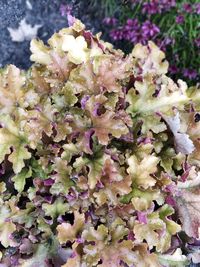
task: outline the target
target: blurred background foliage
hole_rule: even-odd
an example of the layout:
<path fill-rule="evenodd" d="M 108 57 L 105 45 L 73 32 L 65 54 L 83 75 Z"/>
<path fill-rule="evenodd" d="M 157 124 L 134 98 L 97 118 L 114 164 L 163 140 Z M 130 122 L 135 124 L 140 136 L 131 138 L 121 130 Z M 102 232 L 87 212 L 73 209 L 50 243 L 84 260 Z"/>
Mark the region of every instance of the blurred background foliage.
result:
<path fill-rule="evenodd" d="M 133 45 L 139 42 L 146 44 L 148 40 L 152 40 L 165 52 L 170 65 L 169 71 L 171 76 L 176 79 L 181 78 L 185 80 L 190 84 L 194 84 L 200 81 L 200 12 L 200 0 L 194 0 L 139 0 L 92 0 L 90 4 L 97 8 L 100 4 L 104 18 L 103 23 L 108 27 L 103 31 L 108 39 L 118 47 L 128 52 L 132 49 Z"/>

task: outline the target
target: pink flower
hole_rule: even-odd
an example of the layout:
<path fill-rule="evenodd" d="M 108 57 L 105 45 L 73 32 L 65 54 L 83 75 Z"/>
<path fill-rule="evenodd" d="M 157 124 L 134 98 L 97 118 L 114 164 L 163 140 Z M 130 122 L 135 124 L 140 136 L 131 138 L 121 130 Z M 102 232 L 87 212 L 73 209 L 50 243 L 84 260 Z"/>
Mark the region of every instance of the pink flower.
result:
<path fill-rule="evenodd" d="M 182 15 L 178 15 L 176 18 L 176 23 L 178 24 L 182 24 L 184 21 L 184 16 Z"/>
<path fill-rule="evenodd" d="M 114 26 L 117 24 L 118 20 L 116 18 L 112 17 L 107 17 L 103 19 L 103 23 L 107 25 Z"/>
<path fill-rule="evenodd" d="M 158 6 L 159 4 L 161 9 L 163 11 L 168 11 L 172 8 L 176 6 L 176 0 L 158 0 L 157 2 Z"/>
<path fill-rule="evenodd" d="M 160 48 L 162 51 L 166 51 L 167 47 L 173 45 L 174 45 L 175 41 L 175 39 L 168 37 L 167 37 L 162 40 L 157 40 L 156 43 Z"/>
<path fill-rule="evenodd" d="M 137 43 L 139 41 L 138 36 L 139 31 L 140 33 L 140 29 L 141 27 L 137 19 L 128 19 L 126 23 L 123 28 L 123 32 L 124 38 L 125 39 L 132 42 L 133 43 Z"/>
<path fill-rule="evenodd" d="M 189 3 L 184 3 L 182 6 L 184 11 L 188 13 L 191 13 L 192 11 L 192 5 Z"/>
<path fill-rule="evenodd" d="M 193 69 L 189 69 L 188 68 L 184 69 L 183 73 L 184 77 L 191 79 L 195 79 L 197 76 L 197 71 Z"/>
<path fill-rule="evenodd" d="M 146 21 L 142 24 L 142 33 L 144 37 L 145 38 L 150 39 L 159 33 L 160 31 L 159 27 L 158 27 L 154 24 L 148 20 Z"/>
<path fill-rule="evenodd" d="M 111 38 L 115 41 L 122 40 L 124 37 L 123 29 L 122 28 L 119 28 L 111 30 L 110 35 Z"/>
<path fill-rule="evenodd" d="M 169 68 L 169 72 L 172 74 L 177 74 L 179 72 L 179 68 L 175 65 L 171 65 Z"/>
<path fill-rule="evenodd" d="M 148 14 L 150 15 L 160 13 L 161 9 L 160 11 L 159 5 L 155 2 L 157 1 L 149 1 L 151 2 L 147 2 L 143 3 L 142 12 L 144 14 Z"/>
<path fill-rule="evenodd" d="M 200 14 L 200 3 L 196 3 L 194 6 L 194 10 L 196 14 Z"/>
<path fill-rule="evenodd" d="M 174 0 L 151 0 L 147 2 L 145 2 L 143 3 L 142 8 L 142 13 L 150 15 L 164 12 L 168 11 L 172 8 L 176 6 L 176 1 Z"/>
<path fill-rule="evenodd" d="M 65 16 L 71 13 L 72 9 L 72 7 L 73 6 L 69 5 L 65 4 L 67 5 L 61 4 L 60 8 L 61 16 Z"/>

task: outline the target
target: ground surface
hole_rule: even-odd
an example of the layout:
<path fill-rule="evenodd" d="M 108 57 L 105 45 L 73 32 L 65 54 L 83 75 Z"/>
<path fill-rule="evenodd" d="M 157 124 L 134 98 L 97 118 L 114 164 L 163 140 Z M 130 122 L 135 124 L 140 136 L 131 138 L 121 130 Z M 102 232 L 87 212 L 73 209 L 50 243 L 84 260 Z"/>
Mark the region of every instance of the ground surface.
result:
<path fill-rule="evenodd" d="M 0 67 L 4 66 L 11 63 L 21 68 L 26 69 L 32 64 L 29 59 L 30 55 L 29 45 L 30 47 L 30 40 L 26 40 L 19 42 L 13 41 L 9 32 L 8 28 L 16 29 L 19 28 L 20 23 L 24 18 L 28 24 L 32 27 L 36 25 L 41 25 L 36 36 L 45 41 L 56 31 L 64 27 L 67 27 L 67 20 L 66 16 L 61 16 L 60 8 L 62 4 L 65 5 L 71 5 L 73 14 L 75 16 L 82 20 L 93 32 L 98 32 L 101 24 L 100 12 L 92 8 L 89 1 L 65 0 L 0 0 L 0 30 L 1 34 L 0 45 Z"/>

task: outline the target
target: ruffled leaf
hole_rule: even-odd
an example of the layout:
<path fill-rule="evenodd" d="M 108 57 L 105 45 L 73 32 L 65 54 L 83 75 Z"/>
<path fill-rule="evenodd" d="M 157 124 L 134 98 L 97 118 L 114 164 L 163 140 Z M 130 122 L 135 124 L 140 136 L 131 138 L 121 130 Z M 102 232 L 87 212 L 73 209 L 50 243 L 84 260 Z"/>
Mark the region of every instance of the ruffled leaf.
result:
<path fill-rule="evenodd" d="M 65 37 L 64 35 L 62 47 L 63 51 L 64 51 L 68 52 L 68 56 L 69 60 L 75 64 L 80 64 L 87 61 L 88 56 L 87 49 L 87 43 L 82 35 L 75 38 L 74 36 L 70 35 L 66 35 Z"/>
<path fill-rule="evenodd" d="M 31 57 L 29 58 L 33 61 L 41 64 L 48 65 L 52 63 L 51 57 L 49 53 L 49 49 L 48 47 L 44 45 L 44 43 L 40 40 L 33 39 L 31 42 L 30 49 L 32 53 Z"/>
<path fill-rule="evenodd" d="M 10 154 L 8 158 L 9 161 L 13 163 L 13 169 L 15 173 L 19 173 L 25 165 L 24 160 L 28 159 L 31 157 L 31 153 L 25 148 L 25 145 L 27 145 L 26 138 L 20 132 L 18 129 L 17 125 L 13 122 L 9 116 L 5 116 L 0 118 L 0 121 L 3 126 L 4 127 L 0 129 L 0 155 L 1 153 L 0 160 L 1 163 L 4 159 L 6 154 Z M 13 152 L 11 152 L 11 147 L 13 147 Z"/>
<path fill-rule="evenodd" d="M 73 166 L 78 170 L 81 170 L 85 165 L 89 167 L 88 178 L 88 184 L 90 188 L 90 189 L 94 189 L 98 181 L 99 180 L 100 180 L 102 173 L 102 169 L 104 165 L 105 159 L 106 161 L 106 157 L 104 154 L 102 157 L 102 153 L 98 153 L 94 159 L 86 158 L 80 158 L 76 159 L 76 161 Z"/>
<path fill-rule="evenodd" d="M 134 227 L 134 233 L 136 237 L 137 240 L 141 242 L 141 241 L 145 240 L 148 244 L 150 249 L 154 247 L 155 246 L 156 247 L 156 251 L 160 252 L 164 252 L 168 250 L 170 248 L 171 242 L 171 236 L 180 231 L 181 227 L 173 221 L 167 218 L 167 216 L 171 215 L 173 213 L 173 209 L 167 205 L 165 203 L 165 205 L 161 207 L 158 211 L 152 213 L 147 216 L 147 223 L 145 224 L 136 223 Z"/>
<path fill-rule="evenodd" d="M 194 182 L 193 184 L 191 183 L 188 187 L 188 183 L 186 189 L 181 189 L 181 195 L 176 197 L 176 201 L 179 215 L 182 223 L 182 228 L 186 233 L 187 235 L 191 237 L 198 238 L 200 237 L 199 228 L 200 230 L 200 219 L 199 221 L 200 215 L 200 211 L 199 207 L 200 195 L 199 183 L 199 179 L 198 177 L 197 182 L 198 180 L 197 187 Z M 180 186 L 183 187 L 183 185 Z"/>
<path fill-rule="evenodd" d="M 83 228 L 85 222 L 85 218 L 84 214 L 81 214 L 76 211 L 74 213 L 74 222 L 72 226 L 70 223 L 63 223 L 57 226 L 58 235 L 58 239 L 61 245 L 67 242 L 68 241 L 74 242 L 76 239 L 78 234 Z"/>
<path fill-rule="evenodd" d="M 149 41 L 148 44 L 148 46 L 144 46 L 141 44 L 137 44 L 134 48 L 132 52 L 132 56 L 137 60 L 139 64 L 142 69 L 142 74 L 145 75 L 150 73 L 153 74 L 166 74 L 168 70 L 168 63 L 165 59 L 165 55 L 153 42 Z"/>
<path fill-rule="evenodd" d="M 129 167 L 127 170 L 130 175 L 132 178 L 134 183 L 143 188 L 146 189 L 155 185 L 156 181 L 151 175 L 155 173 L 157 170 L 157 164 L 158 164 L 160 160 L 156 156 L 152 155 L 147 155 L 142 161 L 138 161 L 137 157 L 134 155 L 130 156 L 127 161 L 129 166 Z"/>
<path fill-rule="evenodd" d="M 32 173 L 32 172 L 31 168 L 27 169 L 28 168 L 24 168 L 23 170 L 22 168 L 22 171 L 13 177 L 12 178 L 12 179 L 14 183 L 15 188 L 20 194 L 23 191 L 26 183 L 26 179 L 30 177 L 31 177 Z"/>
<path fill-rule="evenodd" d="M 180 248 L 178 248 L 172 255 L 170 254 L 158 255 L 159 261 L 161 264 L 167 267 L 184 267 L 188 265 L 189 263 L 186 256 L 182 254 L 182 252 Z"/>
<path fill-rule="evenodd" d="M 175 145 L 177 152 L 180 152 L 184 154 L 190 154 L 194 151 L 195 147 L 194 147 L 193 143 L 189 137 L 186 133 L 180 133 L 180 122 L 179 113 L 177 113 L 174 117 L 170 118 L 171 117 L 164 117 L 164 118 L 172 132 L 174 136 L 175 144 Z"/>
<path fill-rule="evenodd" d="M 51 204 L 45 203 L 42 205 L 42 209 L 45 211 L 45 215 L 47 216 L 51 216 L 54 219 L 58 217 L 59 216 L 63 215 L 67 212 L 69 208 L 68 204 L 63 202 L 61 199 L 57 199 L 56 201 L 55 199 L 55 202 Z"/>
<path fill-rule="evenodd" d="M 0 76 L 0 107 L 1 113 L 8 114 L 18 110 L 20 106 L 21 107 L 25 107 L 24 102 L 25 90 L 23 87 L 25 83 L 25 77 L 23 73 L 16 67 L 13 65 L 9 65 Z"/>

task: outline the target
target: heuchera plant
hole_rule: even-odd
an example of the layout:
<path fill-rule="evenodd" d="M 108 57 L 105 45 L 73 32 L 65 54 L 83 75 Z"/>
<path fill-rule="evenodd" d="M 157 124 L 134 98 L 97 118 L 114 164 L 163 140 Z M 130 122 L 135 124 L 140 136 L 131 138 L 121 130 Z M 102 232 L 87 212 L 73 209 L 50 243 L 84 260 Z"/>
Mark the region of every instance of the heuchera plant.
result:
<path fill-rule="evenodd" d="M 70 17 L 71 26 L 56 33 L 49 39 L 48 46 L 38 39 L 31 42 L 31 60 L 35 62 L 27 73 L 10 64 L 0 71 L 0 159 L 1 165 L 0 200 L 1 204 L 0 219 L 1 266 L 42 267 L 54 266 L 71 267 L 88 267 L 92 266 L 111 267 L 185 266 L 191 261 L 200 263 L 199 244 L 200 211 L 199 207 L 200 199 L 200 140 L 200 92 L 193 87 L 188 89 L 186 83 L 180 80 L 176 83 L 166 76 L 168 68 L 164 53 L 151 41 L 145 46 L 137 44 L 129 55 L 125 56 L 122 51 L 114 49 L 111 44 L 103 42 L 98 34 L 94 37 L 81 22 Z"/>

